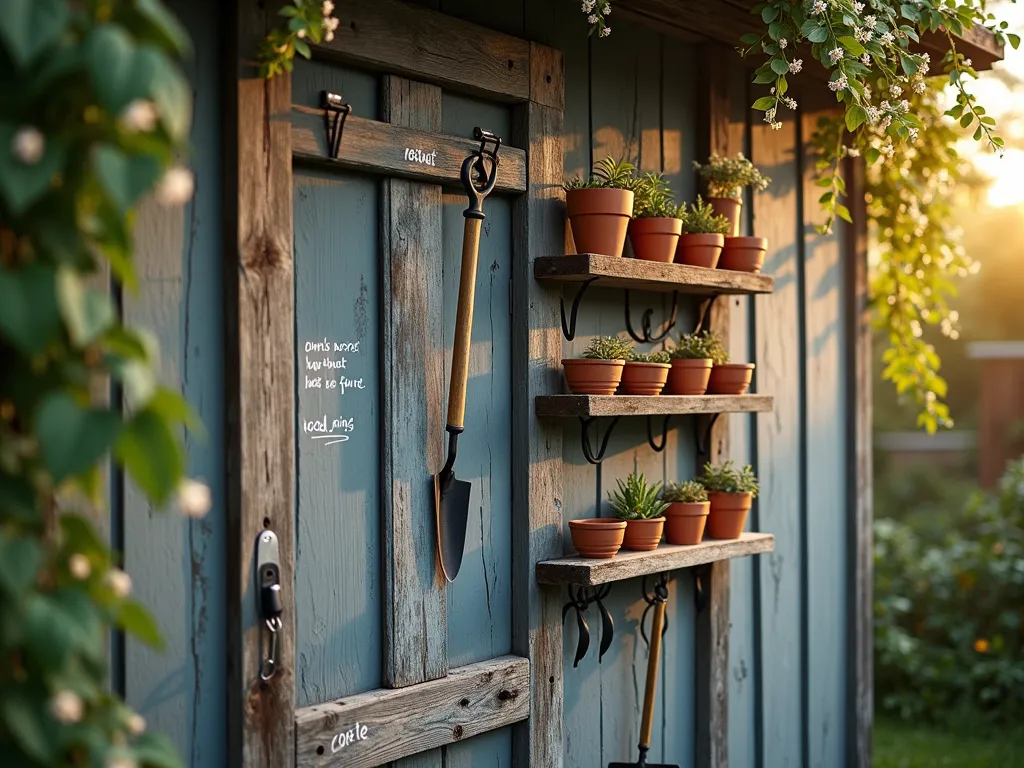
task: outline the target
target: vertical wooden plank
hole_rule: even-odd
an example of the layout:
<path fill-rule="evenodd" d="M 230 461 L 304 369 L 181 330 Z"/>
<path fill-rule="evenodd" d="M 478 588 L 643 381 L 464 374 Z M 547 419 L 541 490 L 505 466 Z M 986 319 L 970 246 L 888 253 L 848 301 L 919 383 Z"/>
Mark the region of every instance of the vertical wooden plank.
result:
<path fill-rule="evenodd" d="M 843 378 L 845 283 L 840 258 L 843 230 L 831 235 L 817 235 L 814 225 L 822 219 L 814 169 L 814 150 L 807 142 L 823 112 L 809 111 L 801 113 L 803 145 L 797 150 L 803 154 L 802 202 L 804 275 L 803 296 L 804 307 L 806 483 L 804 508 L 807 512 L 804 522 L 806 540 L 812 544 L 806 549 L 806 593 L 807 659 L 808 765 L 824 767 L 842 765 L 845 752 L 844 718 L 846 653 L 843 641 L 846 636 L 846 525 L 844 512 L 846 476 L 846 435 L 835 427 L 837 416 L 847 410 Z"/>
<path fill-rule="evenodd" d="M 848 578 L 847 709 L 847 764 L 861 768 L 868 768 L 872 763 L 873 700 L 873 581 L 872 402 L 872 338 L 868 287 L 867 238 L 864 169 L 862 162 L 850 159 L 846 166 L 851 211 L 854 223 L 846 229 L 844 262 L 846 266 L 845 357 L 847 405 L 846 438 L 850 456 L 847 466 L 847 564 Z"/>
<path fill-rule="evenodd" d="M 441 190 L 439 186 L 389 178 L 383 182 L 382 220 L 384 351 L 383 420 L 384 524 L 383 547 L 384 573 L 384 685 L 401 687 L 445 676 L 448 668 L 445 580 L 436 565 L 432 511 L 434 501 L 428 478 L 443 464 L 443 406 L 446 393 L 443 368 L 442 271 L 437 255 L 442 251 Z M 384 76 L 383 117 L 389 122 L 428 131 L 441 130 L 441 88 L 391 76 Z"/>
<path fill-rule="evenodd" d="M 558 768 L 563 762 L 563 717 L 562 625 L 557 591 L 542 591 L 534 577 L 535 563 L 561 554 L 562 452 L 560 425 L 535 419 L 532 406 L 536 395 L 560 391 L 559 368 L 562 346 L 556 293 L 532 279 L 532 262 L 536 257 L 560 251 L 564 237 L 563 168 L 561 99 L 563 78 L 562 57 L 558 51 L 535 44 L 531 48 L 531 81 L 546 83 L 559 98 L 556 106 L 532 100 L 516 110 L 514 132 L 516 143 L 527 148 L 529 193 L 519 198 L 514 212 L 512 348 L 513 352 L 512 429 L 513 509 L 518 510 L 512 520 L 512 651 L 531 660 L 530 720 L 513 727 L 512 756 L 515 767 L 544 766 Z"/>
<path fill-rule="evenodd" d="M 229 467 L 229 573 L 233 575 L 229 590 L 229 763 L 277 768 L 294 764 L 295 652 L 295 614 L 294 605 L 295 391 L 292 226 L 292 161 L 288 115 L 290 111 L 290 77 L 282 76 L 264 82 L 249 62 L 269 24 L 277 24 L 276 3 L 239 0 L 227 47 L 227 60 L 239 62 L 239 70 L 228 82 L 227 146 L 236 146 L 235 152 L 225 152 L 226 174 L 225 215 L 238 224 L 225 252 L 237 255 L 226 260 L 229 335 L 227 340 Z M 253 560 L 257 536 L 265 529 L 273 529 L 280 541 L 280 575 L 285 605 L 277 673 L 264 685 L 259 679 L 262 625 L 257 618 Z"/>

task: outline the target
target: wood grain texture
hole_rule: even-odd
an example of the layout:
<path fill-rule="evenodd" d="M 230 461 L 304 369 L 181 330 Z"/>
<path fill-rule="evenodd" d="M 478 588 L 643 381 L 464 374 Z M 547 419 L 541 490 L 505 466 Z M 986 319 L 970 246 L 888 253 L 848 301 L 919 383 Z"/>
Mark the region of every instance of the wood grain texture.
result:
<path fill-rule="evenodd" d="M 732 540 L 707 539 L 699 544 L 691 546 L 661 544 L 656 550 L 648 552 L 630 552 L 623 550 L 612 559 L 592 559 L 580 557 L 569 557 L 538 563 L 536 568 L 537 580 L 545 584 L 572 584 L 590 586 L 620 581 L 654 573 L 692 567 L 734 558 L 769 552 L 774 548 L 774 535 L 759 533 L 744 533 L 740 539 Z"/>
<path fill-rule="evenodd" d="M 531 659 L 530 720 L 513 728 L 512 764 L 518 768 L 541 765 L 557 768 L 562 765 L 564 737 L 563 708 L 562 631 L 560 607 L 555 596 L 539 587 L 534 578 L 534 564 L 561 554 L 561 512 L 563 489 L 561 426 L 536 420 L 530 410 L 535 396 L 558 390 L 557 366 L 562 350 L 556 292 L 532 280 L 531 260 L 561 245 L 564 231 L 564 203 L 560 185 L 563 159 L 563 113 L 551 104 L 563 104 L 563 78 L 561 53 L 536 43 L 531 48 L 531 70 L 545 73 L 542 84 L 536 83 L 529 102 L 515 110 L 513 140 L 528 148 L 529 193 L 518 200 L 513 212 L 512 335 L 513 362 L 512 427 L 513 509 L 520 510 L 512 522 L 512 651 Z"/>
<path fill-rule="evenodd" d="M 298 161 L 337 168 L 378 173 L 432 183 L 461 186 L 460 178 L 462 163 L 471 152 L 479 149 L 479 141 L 405 126 L 385 123 L 352 115 L 346 120 L 337 160 L 328 157 L 322 110 L 296 104 L 292 110 L 292 139 L 295 156 Z M 500 192 L 524 192 L 526 188 L 525 153 L 516 147 L 503 145 L 499 153 L 500 161 L 495 189 Z M 418 150 L 428 154 L 436 152 L 430 164 L 405 158 L 405 149 Z"/>
<path fill-rule="evenodd" d="M 530 92 L 529 45 L 526 41 L 397 0 L 352 0 L 339 5 L 335 15 L 341 21 L 333 42 L 310 46 L 318 58 L 338 60 L 431 82 L 452 89 L 505 101 L 526 101 Z"/>
<path fill-rule="evenodd" d="M 229 335 L 227 344 L 228 414 L 230 499 L 229 512 L 229 645 L 229 755 L 236 764 L 274 768 L 294 764 L 294 722 L 280 714 L 295 709 L 294 512 L 295 486 L 295 389 L 292 227 L 292 152 L 288 116 L 290 109 L 290 77 L 282 76 L 266 82 L 244 63 L 229 87 L 234 107 L 226 124 L 237 149 L 227 181 L 228 220 L 237 215 L 235 238 L 228 238 L 233 258 L 227 258 Z M 259 682 L 262 625 L 257 615 L 253 560 L 258 533 L 271 528 L 280 540 L 280 578 L 285 602 L 278 671 L 266 685 Z M 274 17 L 275 3 L 266 8 L 253 0 L 238 2 L 237 49 L 250 56 Z"/>
<path fill-rule="evenodd" d="M 536 397 L 535 412 L 538 417 L 569 417 L 624 416 L 710 414 L 765 412 L 772 410 L 774 398 L 768 395 L 752 394 L 748 395 L 710 395 L 688 396 L 662 395 L 656 396 L 604 395 L 546 395 Z"/>
<path fill-rule="evenodd" d="M 382 214 L 384 358 L 383 415 L 383 461 L 384 483 L 383 511 L 384 611 L 384 685 L 401 687 L 442 677 L 448 672 L 445 580 L 436 566 L 432 512 L 434 500 L 429 476 L 443 464 L 443 426 L 440 408 L 444 398 L 443 331 L 442 307 L 443 275 L 436 255 L 442 251 L 441 187 L 399 179 L 384 180 Z M 441 88 L 387 75 L 383 81 L 384 118 L 390 122 L 433 133 L 441 130 Z"/>
<path fill-rule="evenodd" d="M 322 767 L 367 768 L 427 750 L 458 742 L 526 719 L 530 715 L 529 700 L 530 664 L 526 658 L 504 656 L 483 662 L 452 669 L 446 677 L 406 688 L 377 690 L 305 708 L 295 712 L 296 754 L 297 765 Z M 347 731 L 357 735 L 344 740 Z M 349 743 L 340 747 L 342 739 Z"/>
<path fill-rule="evenodd" d="M 534 274 L 537 279 L 570 282 L 578 282 L 598 278 L 590 287 L 608 287 L 661 292 L 672 291 L 701 296 L 721 294 L 743 294 L 770 293 L 773 289 L 773 278 L 768 275 L 695 267 L 687 265 L 651 262 L 630 258 L 618 258 L 593 254 L 577 254 L 562 256 L 549 256 L 537 259 L 534 265 Z"/>

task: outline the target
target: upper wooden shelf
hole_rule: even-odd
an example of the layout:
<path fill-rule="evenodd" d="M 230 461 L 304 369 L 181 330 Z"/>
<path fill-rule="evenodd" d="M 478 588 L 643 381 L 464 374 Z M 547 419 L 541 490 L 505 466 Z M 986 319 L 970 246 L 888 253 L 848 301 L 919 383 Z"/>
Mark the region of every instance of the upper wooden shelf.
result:
<path fill-rule="evenodd" d="M 640 416 L 733 413 L 768 412 L 773 409 L 773 396 L 760 394 L 680 396 L 674 395 L 642 396 L 618 395 L 580 395 L 564 394 L 539 396 L 535 400 L 536 416 L 543 417 Z"/>
<path fill-rule="evenodd" d="M 656 550 L 645 552 L 620 552 L 615 557 L 608 559 L 590 559 L 577 556 L 539 562 L 536 567 L 536 579 L 541 584 L 593 586 L 671 570 L 691 567 L 734 558 L 774 551 L 775 536 L 767 533 L 745 533 L 737 540 L 709 540 L 690 546 L 661 544 Z"/>
<path fill-rule="evenodd" d="M 663 292 L 677 291 L 683 293 L 699 295 L 772 293 L 774 279 L 766 275 L 728 270 L 710 269 L 680 264 L 652 262 L 631 258 L 619 258 L 594 254 L 579 254 L 536 258 L 534 264 L 535 279 L 569 282 L 583 282 L 593 280 L 594 287 L 610 287 Z"/>

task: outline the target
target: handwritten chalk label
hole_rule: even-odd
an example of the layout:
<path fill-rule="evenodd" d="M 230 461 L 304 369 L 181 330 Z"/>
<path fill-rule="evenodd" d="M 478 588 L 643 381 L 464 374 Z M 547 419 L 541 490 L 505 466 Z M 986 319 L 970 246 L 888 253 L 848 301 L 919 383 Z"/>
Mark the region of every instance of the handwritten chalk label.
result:
<path fill-rule="evenodd" d="M 368 727 L 357 722 L 356 724 L 345 731 L 337 733 L 332 739 L 331 744 L 331 750 L 332 754 L 340 751 L 346 747 L 357 741 L 362 741 L 368 739 Z"/>
<path fill-rule="evenodd" d="M 427 152 L 420 149 L 406 148 L 404 152 L 404 157 L 406 161 L 419 163 L 433 167 L 436 167 L 437 151 Z"/>
<path fill-rule="evenodd" d="M 325 337 L 319 340 L 305 341 L 298 355 L 300 367 L 304 362 L 303 390 L 333 390 L 327 397 L 357 393 L 368 390 L 367 384 L 359 373 L 360 341 L 335 341 Z M 311 418 L 299 416 L 303 433 L 311 439 L 327 446 L 349 441 L 355 429 L 355 417 L 343 415 L 331 415 L 330 410 L 337 405 L 337 400 L 312 400 L 303 411 L 316 413 L 326 411 L 322 416 L 316 415 Z"/>

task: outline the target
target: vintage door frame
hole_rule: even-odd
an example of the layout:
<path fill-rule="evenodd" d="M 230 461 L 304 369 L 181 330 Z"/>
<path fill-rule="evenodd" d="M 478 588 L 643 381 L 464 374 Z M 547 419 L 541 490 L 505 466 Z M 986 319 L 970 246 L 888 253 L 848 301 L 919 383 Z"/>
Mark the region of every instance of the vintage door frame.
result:
<path fill-rule="evenodd" d="M 532 259 L 564 250 L 562 143 L 564 89 L 561 52 L 394 0 L 349 0 L 337 12 L 342 22 L 334 42 L 314 47 L 315 58 L 386 71 L 384 123 L 352 117 L 346 124 L 341 161 L 325 160 L 310 129 L 309 110 L 292 107 L 289 75 L 261 80 L 251 59 L 267 30 L 279 23 L 278 3 L 238 0 L 229 18 L 230 55 L 238 67 L 226 75 L 226 147 L 237 147 L 225 160 L 225 215 L 239 225 L 226 233 L 229 477 L 229 754 L 234 764 L 282 768 L 302 757 L 331 764 L 331 738 L 362 717 L 385 717 L 392 722 L 386 749 L 378 741 L 371 756 L 346 749 L 345 765 L 372 765 L 447 744 L 491 729 L 514 724 L 513 764 L 559 766 L 562 760 L 562 629 L 557 601 L 544 599 L 534 577 L 535 563 L 561 555 L 561 431 L 532 417 L 534 396 L 555 391 L 561 349 L 557 294 L 532 280 Z M 410 598 L 435 604 L 441 619 L 428 634 L 426 662 L 421 659 L 421 628 L 396 619 L 419 606 L 405 605 L 414 564 L 394 553 L 411 553 L 434 542 L 413 541 L 408 509 L 389 504 L 388 479 L 401 470 L 388 460 L 387 440 L 399 437 L 385 424 L 385 617 L 384 689 L 295 711 L 294 511 L 295 475 L 293 159 L 318 160 L 341 167 L 384 172 L 384 227 L 392 210 L 424 207 L 426 189 L 458 181 L 458 165 L 473 142 L 439 135 L 411 117 L 402 105 L 414 102 L 439 109 L 440 86 L 513 104 L 513 136 L 507 149 L 498 188 L 520 192 L 514 203 L 512 256 L 513 364 L 512 506 L 512 647 L 513 655 L 449 670 L 443 639 L 443 583 Z M 280 541 L 280 579 L 285 603 L 278 672 L 265 684 L 259 679 L 262 627 L 257 617 L 253 557 L 258 534 L 273 529 Z M 416 146 L 416 138 L 442 142 L 436 167 L 402 162 L 400 146 Z"/>

